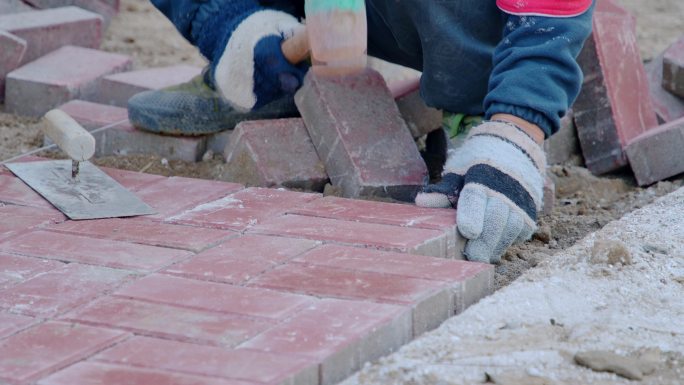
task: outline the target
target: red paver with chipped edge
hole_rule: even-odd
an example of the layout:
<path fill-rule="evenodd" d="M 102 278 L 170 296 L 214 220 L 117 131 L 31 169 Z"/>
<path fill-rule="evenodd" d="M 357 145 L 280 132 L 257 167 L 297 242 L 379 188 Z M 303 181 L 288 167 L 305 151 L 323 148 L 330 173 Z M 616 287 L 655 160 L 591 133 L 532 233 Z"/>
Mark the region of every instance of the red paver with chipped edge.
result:
<path fill-rule="evenodd" d="M 249 227 L 257 225 L 267 220 L 280 215 L 292 208 L 305 204 L 320 197 L 319 194 L 302 193 L 290 191 L 260 188 L 249 188 L 226 197 L 197 207 L 182 214 L 168 219 L 168 222 L 204 227 L 242 231 Z"/>
<path fill-rule="evenodd" d="M 107 75 L 127 70 L 133 65 L 131 59 L 127 56 L 82 47 L 64 46 L 9 73 L 6 82 L 5 108 L 7 112 L 30 116 L 39 117 L 51 109 L 56 108 L 70 100 L 77 99 L 86 99 L 97 91 L 99 78 Z"/>
<path fill-rule="evenodd" d="M 98 48 L 101 42 L 103 29 L 101 17 L 95 13 L 89 12 L 77 7 L 73 6 L 39 11 L 35 10 L 4 15 L 0 15 L 0 30 L 5 30 L 27 41 L 28 47 L 21 64 L 31 62 L 65 45 L 70 45 L 91 48 Z"/>
<path fill-rule="evenodd" d="M 10 252 L 23 255 L 51 259 L 83 263 L 115 268 L 120 268 L 138 271 L 154 271 L 160 269 L 180 260 L 187 258 L 194 254 L 186 251 L 135 244 L 117 241 L 91 238 L 80 236 L 43 231 L 35 231 L 0 242 L 0 251 Z"/>
<path fill-rule="evenodd" d="M 684 148 L 684 118 L 680 118 L 648 132 L 634 139 L 627 148 L 627 152 L 632 169 L 639 185 L 644 186 L 676 175 L 684 171 L 684 156 L 681 155 Z"/>
<path fill-rule="evenodd" d="M 49 231 L 122 241 L 187 250 L 195 252 L 199 252 L 237 235 L 233 232 L 210 229 L 202 229 L 193 227 L 143 221 L 132 221 L 125 219 L 104 219 L 100 220 L 80 221 L 68 221 L 57 225 L 46 227 Z"/>
<path fill-rule="evenodd" d="M 33 228 L 44 226 L 54 223 L 62 222 L 67 218 L 58 211 L 53 209 L 41 209 L 24 206 L 10 205 L 0 205 L 0 241 L 25 232 Z"/>
<path fill-rule="evenodd" d="M 53 206 L 46 200 L 33 190 L 20 179 L 11 174 L 2 173 L 4 174 L 0 174 L 0 202 L 49 209 L 53 209 Z"/>
<path fill-rule="evenodd" d="M 132 331 L 137 334 L 165 339 L 169 339 L 216 346 L 232 347 L 274 326 L 276 322 L 263 318 L 252 318 L 216 312 L 205 311 L 173 306 L 119 298 L 110 297 L 98 300 L 67 314 L 63 318 L 71 321 Z"/>
<path fill-rule="evenodd" d="M 242 287 L 219 283 L 193 280 L 177 277 L 156 274 L 141 279 L 115 292 L 114 296 L 195 309 L 254 317 L 266 318 L 274 320 L 283 320 L 315 301 L 315 298 L 299 295 L 263 289 Z"/>
<path fill-rule="evenodd" d="M 14 313 L 44 318 L 50 318 L 88 302 L 123 283 L 132 273 L 128 271 L 72 263 L 65 266 L 39 275 L 0 292 L 0 308 L 5 308 Z"/>
<path fill-rule="evenodd" d="M 163 271 L 164 273 L 187 277 L 195 279 L 238 284 L 243 284 L 254 277 L 315 247 L 318 243 L 310 240 L 254 235 L 247 235 L 237 238 L 231 239 L 220 245 L 205 251 L 182 262 L 175 264 Z"/>
<path fill-rule="evenodd" d="M 290 356 L 300 356 L 320 365 L 321 384 L 334 384 L 344 379 L 362 366 L 366 362 L 372 361 L 397 349 L 411 339 L 412 332 L 410 308 L 367 302 L 324 299 L 293 318 L 244 343 L 240 347 Z"/>
<path fill-rule="evenodd" d="M 77 384 L 126 385 L 260 385 L 252 382 L 233 380 L 224 380 L 216 378 L 196 376 L 178 373 L 172 373 L 148 369 L 136 368 L 131 366 L 117 365 L 93 362 L 81 362 L 48 377 L 38 382 L 37 385 L 73 385 Z"/>
<path fill-rule="evenodd" d="M 5 289 L 13 285 L 29 279 L 36 275 L 43 273 L 65 266 L 65 264 L 59 261 L 28 257 L 8 254 L 0 252 L 0 290 Z"/>
<path fill-rule="evenodd" d="M 449 284 L 455 291 L 455 301 L 454 308 L 456 313 L 461 311 L 475 300 L 482 298 L 492 292 L 493 277 L 494 269 L 492 265 L 462 261 L 447 260 L 424 256 L 390 252 L 334 245 L 322 245 L 294 259 L 293 262 L 357 271 L 373 272 L 398 276 L 440 281 Z"/>
<path fill-rule="evenodd" d="M 149 90 L 156 90 L 184 83 L 201 74 L 203 68 L 185 65 L 178 65 L 174 66 L 150 68 L 105 76 L 101 81 L 100 92 L 93 100 L 104 104 L 126 107 L 129 98 L 138 93 Z"/>
<path fill-rule="evenodd" d="M 223 151 L 226 161 L 224 169 L 224 176 L 238 180 L 251 186 L 270 187 L 283 187 L 313 191 L 322 191 L 328 179 L 324 166 L 316 152 L 302 119 L 298 118 L 284 119 L 248 121 L 239 123 L 234 130 L 227 145 Z"/>
<path fill-rule="evenodd" d="M 230 379 L 248 380 L 264 384 L 318 384 L 318 374 L 317 367 L 304 358 L 247 349 L 228 349 L 143 337 L 135 337 L 105 351 L 92 359 L 96 361 L 174 372 Z"/>
<path fill-rule="evenodd" d="M 438 209 L 422 208 L 412 205 L 357 200 L 328 196 L 321 199 L 316 200 L 305 206 L 292 209 L 287 213 L 302 215 L 368 223 L 374 223 L 416 228 L 439 230 L 443 231 L 447 237 L 447 258 L 463 259 L 462 252 L 463 242 L 456 228 L 456 212 L 452 209 Z"/>
<path fill-rule="evenodd" d="M 251 233 L 302 238 L 355 246 L 365 247 L 433 256 L 442 258 L 446 257 L 447 240 L 443 231 L 395 226 L 369 223 L 362 223 L 296 215 L 287 215 L 267 221 L 248 230 Z"/>
<path fill-rule="evenodd" d="M 52 372 L 84 359 L 122 339 L 127 334 L 120 331 L 111 330 L 81 325 L 73 325 L 68 323 L 49 321 L 30 328 L 1 341 L 0 343 L 0 380 L 12 383 L 27 383 L 32 382 Z"/>
<path fill-rule="evenodd" d="M 0 312 L 0 340 L 27 328 L 38 321 L 31 317 L 20 315 L 3 312 Z"/>
<path fill-rule="evenodd" d="M 179 177 L 170 177 L 146 186 L 136 192 L 136 195 L 153 207 L 159 213 L 153 216 L 145 216 L 146 219 L 165 219 L 168 217 L 180 214 L 197 206 L 211 202 L 243 189 L 245 187 L 239 184 L 204 180 Z"/>

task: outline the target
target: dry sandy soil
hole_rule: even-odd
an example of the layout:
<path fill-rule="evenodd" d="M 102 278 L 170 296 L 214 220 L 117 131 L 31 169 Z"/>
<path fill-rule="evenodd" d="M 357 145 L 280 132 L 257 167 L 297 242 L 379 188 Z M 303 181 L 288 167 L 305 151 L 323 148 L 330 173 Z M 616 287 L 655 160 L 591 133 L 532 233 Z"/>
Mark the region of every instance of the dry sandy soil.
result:
<path fill-rule="evenodd" d="M 552 215 L 542 218 L 540 230 L 533 240 L 525 244 L 512 247 L 506 254 L 502 263 L 497 266 L 497 287 L 508 284 L 526 270 L 551 257 L 559 250 L 568 248 L 585 235 L 601 228 L 607 223 L 651 202 L 656 198 L 672 191 L 683 184 L 681 178 L 658 184 L 647 189 L 637 188 L 629 172 L 598 178 L 591 175 L 583 168 L 576 165 L 556 166 L 551 170 L 557 185 L 557 202 Z M 121 12 L 112 22 L 106 34 L 102 49 L 133 56 L 135 68 L 158 67 L 182 63 L 203 66 L 205 62 L 195 49 L 178 34 L 170 23 L 145 0 L 121 0 Z M 681 22 L 684 17 L 684 2 L 680 0 L 655 0 L 647 2 L 640 0 L 619 0 L 637 16 L 640 47 L 645 59 L 649 59 L 660 52 L 684 32 Z M 195 164 L 173 161 L 168 162 L 153 155 L 97 159 L 97 164 L 165 175 L 179 175 L 210 179 L 215 179 L 221 174 L 222 162 L 216 158 Z M 0 109 L 0 160 L 38 147 L 41 142 L 35 119 L 26 119 L 3 113 Z"/>

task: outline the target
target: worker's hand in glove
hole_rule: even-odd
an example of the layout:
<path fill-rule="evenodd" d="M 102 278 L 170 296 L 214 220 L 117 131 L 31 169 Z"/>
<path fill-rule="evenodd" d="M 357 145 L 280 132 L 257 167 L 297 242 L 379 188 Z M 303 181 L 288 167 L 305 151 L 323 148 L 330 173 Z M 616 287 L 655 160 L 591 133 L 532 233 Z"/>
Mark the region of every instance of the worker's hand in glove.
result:
<path fill-rule="evenodd" d="M 416 204 L 425 207 L 453 207 L 457 209 L 457 228 L 461 235 L 468 239 L 465 250 L 467 260 L 489 263 L 498 263 L 506 249 L 515 242 L 529 239 L 536 230 L 537 213 L 541 210 L 543 193 L 545 158 L 542 148 L 524 131 L 511 123 L 498 121 L 487 121 L 472 129 L 467 139 L 459 148 L 449 150 L 442 182 L 427 186 L 416 196 Z"/>
<path fill-rule="evenodd" d="M 300 25 L 295 17 L 281 11 L 258 9 L 237 21 L 237 24 L 226 23 L 221 26 L 225 31 L 226 38 L 216 46 L 219 51 L 214 55 L 211 63 L 214 81 L 218 90 L 233 107 L 242 111 L 257 109 L 273 101 L 294 93 L 301 86 L 308 64 L 293 65 L 286 60 L 281 49 L 282 42 L 293 34 L 295 29 Z"/>

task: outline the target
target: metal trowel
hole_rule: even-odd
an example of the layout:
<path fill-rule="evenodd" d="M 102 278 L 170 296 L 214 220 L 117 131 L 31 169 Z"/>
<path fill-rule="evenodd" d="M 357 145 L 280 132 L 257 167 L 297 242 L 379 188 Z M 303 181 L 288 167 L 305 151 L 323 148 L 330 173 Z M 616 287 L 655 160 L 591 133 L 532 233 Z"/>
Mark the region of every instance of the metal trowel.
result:
<path fill-rule="evenodd" d="M 23 163 L 8 163 L 6 167 L 68 217 L 73 220 L 79 220 L 137 216 L 157 213 L 152 208 L 88 161 L 93 156 L 95 149 L 95 138 L 72 118 L 63 111 L 55 109 L 48 112 L 43 119 L 43 130 L 72 160 L 43 161 Z"/>

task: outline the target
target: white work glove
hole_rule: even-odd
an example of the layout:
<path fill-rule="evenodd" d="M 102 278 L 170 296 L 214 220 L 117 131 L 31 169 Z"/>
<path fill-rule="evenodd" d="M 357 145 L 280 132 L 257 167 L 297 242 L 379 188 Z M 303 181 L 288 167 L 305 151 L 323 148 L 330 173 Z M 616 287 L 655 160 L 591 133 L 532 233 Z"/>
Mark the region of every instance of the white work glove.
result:
<path fill-rule="evenodd" d="M 543 150 L 526 132 L 511 123 L 498 121 L 487 121 L 472 129 L 466 140 L 459 148 L 449 150 L 442 181 L 438 184 L 425 186 L 416 198 L 416 205 L 424 207 L 452 207 L 457 209 L 457 227 L 462 236 L 468 239 L 465 250 L 467 260 L 489 263 L 498 263 L 506 249 L 514 243 L 528 240 L 536 230 L 537 213 L 541 210 L 546 162 Z"/>

